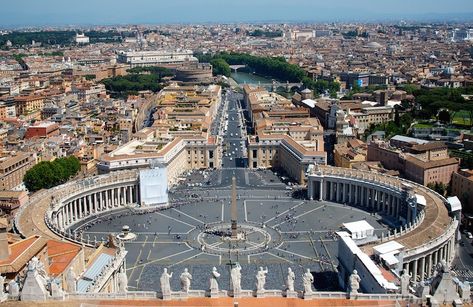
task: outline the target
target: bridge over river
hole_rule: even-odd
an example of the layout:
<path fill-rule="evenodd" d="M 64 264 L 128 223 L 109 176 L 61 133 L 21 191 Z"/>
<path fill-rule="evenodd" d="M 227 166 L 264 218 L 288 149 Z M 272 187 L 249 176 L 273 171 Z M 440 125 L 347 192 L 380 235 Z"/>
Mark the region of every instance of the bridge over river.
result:
<path fill-rule="evenodd" d="M 252 73 L 240 72 L 236 71 L 231 74 L 232 79 L 239 85 L 241 86 L 245 84 L 262 87 L 272 91 L 276 91 L 277 89 L 282 87 L 285 91 L 290 91 L 291 88 L 295 86 L 297 87 L 301 87 L 303 83 L 291 82 L 283 82 L 273 79 L 266 78 Z M 244 65 L 231 65 L 232 69 L 237 70 L 240 68 L 245 67 Z"/>

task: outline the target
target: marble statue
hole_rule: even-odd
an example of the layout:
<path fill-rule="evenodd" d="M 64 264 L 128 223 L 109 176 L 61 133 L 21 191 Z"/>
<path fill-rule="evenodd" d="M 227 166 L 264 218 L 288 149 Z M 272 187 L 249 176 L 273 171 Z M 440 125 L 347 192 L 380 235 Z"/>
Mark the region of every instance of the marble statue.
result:
<path fill-rule="evenodd" d="M 66 274 L 66 278 L 67 292 L 70 293 L 75 293 L 76 291 L 77 284 L 76 283 L 76 276 L 72 268 L 73 267 L 69 268 Z"/>
<path fill-rule="evenodd" d="M 287 291 L 291 291 L 292 292 L 296 290 L 294 290 L 295 274 L 289 266 L 288 271 L 286 282 Z"/>
<path fill-rule="evenodd" d="M 313 293 L 312 287 L 313 281 L 314 283 L 314 278 L 311 272 L 310 273 L 310 269 L 307 269 L 302 278 L 303 279 L 304 293 L 305 294 L 309 294 Z"/>
<path fill-rule="evenodd" d="M 192 275 L 189 273 L 187 268 L 185 268 L 183 273 L 180 275 L 181 289 L 184 292 L 189 292 L 190 288 L 191 281 L 192 279 Z"/>
<path fill-rule="evenodd" d="M 434 300 L 438 302 L 442 302 L 445 304 L 452 304 L 456 300 L 460 300 L 460 295 L 458 292 L 460 287 L 455 283 L 455 279 L 454 275 L 450 271 L 446 262 L 443 260 L 437 264 L 436 269 L 437 273 L 432 279 L 430 283 L 430 295 L 432 296 L 431 300 Z"/>
<path fill-rule="evenodd" d="M 357 272 L 357 271 L 355 268 L 349 278 L 349 287 L 350 295 L 357 295 L 360 287 L 360 283 L 361 279 Z"/>
<path fill-rule="evenodd" d="M 239 293 L 241 290 L 241 267 L 239 263 L 236 263 L 236 266 L 231 269 L 231 284 L 233 292 Z"/>
<path fill-rule="evenodd" d="M 161 288 L 163 294 L 167 295 L 171 293 L 170 284 L 170 277 L 171 279 L 173 274 L 172 271 L 169 275 L 167 268 L 164 268 L 163 272 L 160 278 Z"/>
<path fill-rule="evenodd" d="M 217 280 L 221 275 L 217 270 L 217 268 L 213 266 L 210 281 L 210 288 L 211 292 L 218 292 L 219 290 L 218 282 Z"/>
<path fill-rule="evenodd" d="M 50 279 L 49 281 L 50 293 L 53 298 L 60 298 L 64 299 L 64 292 L 62 288 L 61 288 L 59 284 L 59 280 L 54 279 Z"/>
<path fill-rule="evenodd" d="M 38 261 L 36 265 L 36 269 L 39 275 L 45 279 L 46 282 L 47 279 L 47 274 L 43 263 L 39 261 Z"/>
<path fill-rule="evenodd" d="M 125 293 L 129 290 L 127 290 L 128 284 L 128 279 L 126 273 L 127 272 L 121 271 L 123 272 L 119 272 L 117 278 L 118 276 L 118 293 Z"/>
<path fill-rule="evenodd" d="M 437 264 L 436 269 L 437 274 L 447 273 L 449 272 L 449 268 L 445 260 L 442 260 Z"/>
<path fill-rule="evenodd" d="M 12 297 L 18 297 L 20 293 L 19 290 L 20 290 L 19 287 L 18 283 L 14 280 L 13 279 L 9 282 L 8 287 L 8 294 Z"/>
<path fill-rule="evenodd" d="M 26 277 L 24 280 L 22 290 L 20 294 L 20 300 L 25 301 L 43 301 L 47 299 L 49 295 L 47 288 L 47 281 L 38 273 L 37 269 L 39 261 L 35 256 L 28 262 L 27 269 Z"/>
<path fill-rule="evenodd" d="M 263 267 L 260 267 L 256 275 L 256 287 L 257 291 L 264 291 L 264 288 L 266 280 L 266 274 L 268 273 L 268 269 L 263 269 Z"/>
<path fill-rule="evenodd" d="M 403 296 L 407 296 L 409 294 L 409 290 L 410 276 L 407 270 L 403 270 L 403 272 L 400 278 L 401 295 Z"/>

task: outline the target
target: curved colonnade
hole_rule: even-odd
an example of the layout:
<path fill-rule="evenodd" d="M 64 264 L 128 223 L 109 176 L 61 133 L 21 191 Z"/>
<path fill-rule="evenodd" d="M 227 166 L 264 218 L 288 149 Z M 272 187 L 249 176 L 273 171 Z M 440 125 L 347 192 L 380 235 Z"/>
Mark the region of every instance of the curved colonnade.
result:
<path fill-rule="evenodd" d="M 131 171 L 119 171 L 104 175 L 73 181 L 51 189 L 44 193 L 40 192 L 32 197 L 29 202 L 17 216 L 15 223 L 16 229 L 24 236 L 31 235 L 27 232 L 29 225 L 23 225 L 27 222 L 30 223 L 33 218 L 29 219 L 22 218 L 23 211 L 42 210 L 37 214 L 41 214 L 45 217 L 42 221 L 47 227 L 37 227 L 44 236 L 54 238 L 55 235 L 77 243 L 85 244 L 87 246 L 91 247 L 95 246 L 97 242 L 86 241 L 71 232 L 69 229 L 76 224 L 83 222 L 89 218 L 119 209 L 130 207 L 135 207 L 140 203 L 139 180 L 139 173 L 136 169 Z M 36 204 L 48 202 L 48 206 L 36 206 Z M 45 233 L 47 229 L 53 233 Z"/>
<path fill-rule="evenodd" d="M 312 199 L 329 201 L 354 206 L 358 206 L 368 211 L 375 211 L 387 219 L 397 221 L 396 229 L 385 237 L 384 235 L 377 243 L 390 241 L 394 239 L 405 247 L 401 261 L 403 270 L 408 270 L 414 281 L 421 281 L 433 275 L 437 264 L 444 259 L 449 266 L 454 258 L 455 250 L 455 234 L 459 223 L 450 217 L 447 207 L 447 200 L 441 195 L 421 185 L 400 178 L 377 174 L 371 172 L 324 166 L 318 166 L 308 174 L 308 197 Z M 368 254 L 372 252 L 373 243 L 362 247 Z"/>
<path fill-rule="evenodd" d="M 455 234 L 458 222 L 450 217 L 446 205 L 446 199 L 433 191 L 421 185 L 398 178 L 361 171 L 324 166 L 319 166 L 308 175 L 308 194 L 311 199 L 330 201 L 353 206 L 358 206 L 369 211 L 375 211 L 386 217 L 399 221 L 398 229 L 380 239 L 377 243 L 395 240 L 405 247 L 402 263 L 402 268 L 407 270 L 412 274 L 413 280 L 423 280 L 432 276 L 437 264 L 444 259 L 449 265 L 454 257 Z M 43 214 L 44 218 L 41 222 L 48 227 L 39 228 L 47 238 L 59 236 L 75 242 L 84 243 L 88 246 L 93 246 L 98 242 L 87 242 L 68 231 L 72 226 L 94 216 L 122 208 L 135 207 L 140 203 L 139 182 L 139 171 L 120 171 L 68 183 L 49 190 L 45 193 L 37 193 L 16 217 L 15 222 L 18 231 L 26 236 L 23 230 L 25 221 L 21 219 L 22 211 L 29 210 L 43 210 L 37 214 Z M 369 254 L 375 243 L 361 247 Z M 32 208 L 39 203 L 48 203 L 48 205 L 37 208 Z M 425 206 L 419 203 L 419 195 L 425 199 Z"/>

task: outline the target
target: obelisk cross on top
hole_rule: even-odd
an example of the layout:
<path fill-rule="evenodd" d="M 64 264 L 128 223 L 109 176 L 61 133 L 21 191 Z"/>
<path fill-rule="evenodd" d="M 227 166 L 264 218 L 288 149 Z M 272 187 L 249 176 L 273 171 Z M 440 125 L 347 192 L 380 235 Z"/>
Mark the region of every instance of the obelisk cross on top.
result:
<path fill-rule="evenodd" d="M 237 230 L 237 204 L 236 183 L 236 179 L 234 175 L 232 178 L 232 189 L 231 210 L 231 232 L 232 230 L 231 237 L 233 239 L 237 239 L 238 235 Z"/>

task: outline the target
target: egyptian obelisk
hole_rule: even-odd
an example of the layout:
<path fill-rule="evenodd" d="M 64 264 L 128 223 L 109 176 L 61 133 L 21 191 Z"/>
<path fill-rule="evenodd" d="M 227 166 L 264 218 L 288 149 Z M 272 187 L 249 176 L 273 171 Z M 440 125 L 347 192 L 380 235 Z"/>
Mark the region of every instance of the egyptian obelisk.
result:
<path fill-rule="evenodd" d="M 233 175 L 232 180 L 232 190 L 231 209 L 231 237 L 232 239 L 236 239 L 238 238 L 237 234 L 237 201 L 236 196 L 237 198 L 236 191 L 236 179 Z"/>

